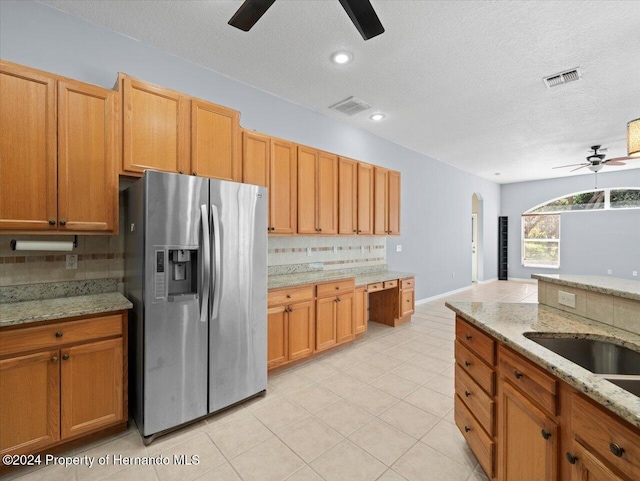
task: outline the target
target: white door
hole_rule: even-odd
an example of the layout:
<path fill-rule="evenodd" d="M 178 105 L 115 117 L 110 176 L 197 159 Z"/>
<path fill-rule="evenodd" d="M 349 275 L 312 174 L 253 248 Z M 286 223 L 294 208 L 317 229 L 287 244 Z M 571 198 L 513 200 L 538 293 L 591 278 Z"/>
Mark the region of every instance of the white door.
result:
<path fill-rule="evenodd" d="M 472 217 L 472 282 L 478 282 L 478 246 L 477 239 L 478 231 L 477 226 L 478 214 L 473 212 Z"/>

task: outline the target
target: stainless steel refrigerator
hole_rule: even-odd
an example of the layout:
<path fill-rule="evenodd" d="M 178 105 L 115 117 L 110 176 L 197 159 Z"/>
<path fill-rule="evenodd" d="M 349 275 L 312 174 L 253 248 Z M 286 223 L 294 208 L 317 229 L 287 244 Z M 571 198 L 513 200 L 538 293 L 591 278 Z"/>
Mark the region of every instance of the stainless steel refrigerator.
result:
<path fill-rule="evenodd" d="M 134 306 L 130 316 L 130 388 L 133 416 L 147 444 L 164 432 L 264 392 L 267 384 L 266 346 L 267 286 L 266 264 L 267 244 L 267 195 L 264 187 L 183 175 L 148 171 L 125 191 L 126 218 L 125 291 Z"/>

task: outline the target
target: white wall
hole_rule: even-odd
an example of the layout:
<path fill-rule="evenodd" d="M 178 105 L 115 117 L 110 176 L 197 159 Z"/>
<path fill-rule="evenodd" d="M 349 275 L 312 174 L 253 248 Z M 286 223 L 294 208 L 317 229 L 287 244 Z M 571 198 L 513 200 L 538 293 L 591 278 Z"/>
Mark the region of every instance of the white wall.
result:
<path fill-rule="evenodd" d="M 501 199 L 501 215 L 509 216 L 509 277 L 522 278 L 530 278 L 531 273 L 566 274 L 584 274 L 607 275 L 607 269 L 612 269 L 614 277 L 628 278 L 640 281 L 640 277 L 632 277 L 632 270 L 640 271 L 640 209 L 621 210 L 617 211 L 569 212 L 561 214 L 561 269 L 529 268 L 521 266 L 521 214 L 539 204 L 554 198 L 580 191 L 591 190 L 595 187 L 595 174 L 586 175 L 503 185 Z M 612 171 L 598 174 L 598 188 L 621 187 L 640 187 L 640 169 L 615 172 L 613 167 L 606 168 Z"/>
<path fill-rule="evenodd" d="M 364 131 L 339 122 L 189 62 L 44 5 L 30 1 L 0 1 L 0 58 L 110 88 L 114 86 L 118 71 L 239 110 L 242 126 L 336 153 L 402 171 L 402 237 L 389 239 L 387 258 L 390 268 L 417 273 L 416 299 L 424 298 L 469 285 L 471 281 L 470 224 L 472 192 L 480 193 L 484 201 L 484 242 L 486 254 L 481 271 L 486 279 L 496 277 L 497 218 L 500 205 L 500 186 L 469 174 Z M 404 250 L 398 254 L 395 250 L 396 244 L 402 244 Z"/>

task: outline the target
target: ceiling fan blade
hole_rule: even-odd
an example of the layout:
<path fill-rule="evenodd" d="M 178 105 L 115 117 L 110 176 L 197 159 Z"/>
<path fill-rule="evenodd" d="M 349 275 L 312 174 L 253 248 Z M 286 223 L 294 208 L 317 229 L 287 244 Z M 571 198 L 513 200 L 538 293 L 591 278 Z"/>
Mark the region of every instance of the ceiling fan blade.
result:
<path fill-rule="evenodd" d="M 632 160 L 635 158 L 624 156 L 626 157 L 620 157 L 608 159 L 605 162 L 609 164 L 613 163 L 614 162 L 619 162 L 628 160 Z"/>
<path fill-rule="evenodd" d="M 577 164 L 572 164 L 560 166 L 553 167 L 552 169 L 564 168 L 569 167 L 578 166 L 586 166 L 590 164 L 588 163 L 579 163 Z"/>
<path fill-rule="evenodd" d="M 589 165 L 582 165 L 582 166 L 575 168 L 577 169 L 573 169 L 569 172 L 573 172 L 579 170 L 588 166 Z"/>
<path fill-rule="evenodd" d="M 383 33 L 385 31 L 374 9 L 369 0 L 340 0 L 340 2 L 361 35 L 365 41 Z"/>
<path fill-rule="evenodd" d="M 620 161 L 616 161 L 610 162 L 612 161 L 606 161 L 608 162 L 603 162 L 607 164 L 605 165 L 618 166 L 623 166 L 627 164 L 625 163 Z"/>
<path fill-rule="evenodd" d="M 271 6 L 276 0 L 245 0 L 229 21 L 228 24 L 241 30 L 245 31 L 249 31 Z"/>

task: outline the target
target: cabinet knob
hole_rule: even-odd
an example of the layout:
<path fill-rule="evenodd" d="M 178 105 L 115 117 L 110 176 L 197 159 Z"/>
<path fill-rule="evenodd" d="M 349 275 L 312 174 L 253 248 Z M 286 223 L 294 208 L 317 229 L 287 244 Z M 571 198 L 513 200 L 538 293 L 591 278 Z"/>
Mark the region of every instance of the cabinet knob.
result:
<path fill-rule="evenodd" d="M 62 221 L 59 221 L 60 226 L 64 226 L 66 225 L 66 221 L 64 220 L 60 220 Z"/>
<path fill-rule="evenodd" d="M 472 429 L 467 426 L 464 426 L 465 433 L 466 432 L 472 431 L 470 430 Z"/>
<path fill-rule="evenodd" d="M 541 433 L 542 437 L 546 440 L 550 438 L 551 437 L 551 433 L 543 429 L 542 428 Z"/>
<path fill-rule="evenodd" d="M 464 363 L 466 367 L 470 367 L 471 365 L 472 364 L 468 361 L 464 361 L 466 362 Z"/>
<path fill-rule="evenodd" d="M 317 230 L 320 232 L 322 232 L 322 229 L 320 228 Z"/>
<path fill-rule="evenodd" d="M 514 371 L 514 375 L 517 379 L 521 379 L 524 375 L 523 373 L 517 370 Z"/>
<path fill-rule="evenodd" d="M 197 174 L 198 173 L 194 171 L 192 174 L 192 175 L 196 176 Z"/>
<path fill-rule="evenodd" d="M 57 356 L 53 356 L 51 359 L 52 360 L 50 361 L 54 363 L 58 361 L 58 357 Z"/>
<path fill-rule="evenodd" d="M 578 458 L 569 452 L 566 453 L 566 457 L 567 461 L 571 464 L 575 464 L 577 462 Z"/>
<path fill-rule="evenodd" d="M 49 220 L 49 225 L 55 225 L 56 223 L 56 221 L 52 219 Z"/>
<path fill-rule="evenodd" d="M 61 338 L 63 336 L 63 332 L 59 331 L 55 333 L 55 337 L 57 338 Z"/>
<path fill-rule="evenodd" d="M 62 357 L 63 360 L 68 360 L 70 356 L 68 355 L 70 354 L 64 354 Z"/>
<path fill-rule="evenodd" d="M 625 450 L 617 444 L 613 443 L 611 443 L 609 447 L 611 452 L 616 456 L 621 458 Z"/>
<path fill-rule="evenodd" d="M 361 230 L 357 230 L 357 233 L 361 233 L 362 231 Z"/>
<path fill-rule="evenodd" d="M 466 397 L 470 397 L 472 393 L 466 390 L 465 389 L 464 393 Z"/>
<path fill-rule="evenodd" d="M 465 336 L 467 340 L 471 340 L 472 339 L 472 335 L 468 334 L 465 335 L 467 336 Z"/>
<path fill-rule="evenodd" d="M 353 229 L 353 233 L 356 233 L 358 231 L 355 229 Z"/>
<path fill-rule="evenodd" d="M 180 170 L 179 173 L 180 174 L 184 174 L 184 171 Z"/>
<path fill-rule="evenodd" d="M 292 295 L 288 294 L 287 293 L 286 298 L 290 299 L 292 297 L 290 296 Z"/>
<path fill-rule="evenodd" d="M 338 290 L 341 288 L 338 286 L 336 286 L 335 289 Z"/>

